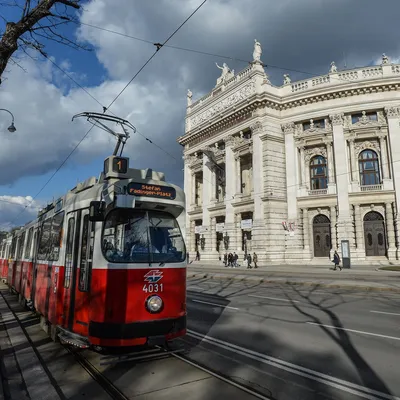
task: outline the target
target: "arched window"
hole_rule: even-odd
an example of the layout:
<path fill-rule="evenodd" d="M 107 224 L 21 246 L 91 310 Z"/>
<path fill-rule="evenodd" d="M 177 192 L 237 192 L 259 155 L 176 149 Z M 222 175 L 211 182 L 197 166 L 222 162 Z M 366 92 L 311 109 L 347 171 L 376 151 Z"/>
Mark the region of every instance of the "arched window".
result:
<path fill-rule="evenodd" d="M 375 185 L 380 184 L 379 166 L 377 153 L 368 149 L 361 152 L 359 156 L 359 162 L 360 184 L 362 186 L 371 185 Z"/>
<path fill-rule="evenodd" d="M 311 190 L 326 189 L 327 187 L 327 174 L 326 159 L 322 156 L 319 155 L 312 158 L 310 162 L 310 174 Z"/>

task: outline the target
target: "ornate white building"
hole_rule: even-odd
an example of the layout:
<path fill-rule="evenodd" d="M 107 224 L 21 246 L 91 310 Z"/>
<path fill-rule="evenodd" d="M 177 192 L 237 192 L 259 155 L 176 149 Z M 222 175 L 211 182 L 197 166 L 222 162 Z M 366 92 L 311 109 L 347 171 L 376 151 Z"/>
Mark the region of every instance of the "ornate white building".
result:
<path fill-rule="evenodd" d="M 339 72 L 333 62 L 327 75 L 292 83 L 289 76 L 285 74 L 283 86 L 277 87 L 271 84 L 260 60 L 261 48 L 256 40 L 252 64 L 236 75 L 225 63 L 214 90 L 192 104 L 192 93 L 188 90 L 188 98 L 185 134 L 177 139 L 184 148 L 184 182 L 187 199 L 187 244 L 193 258 L 197 249 L 204 260 L 216 260 L 226 252 L 236 252 L 242 257 L 245 252 L 257 252 L 260 263 L 276 262 L 291 263 L 302 261 L 325 263 L 333 248 L 342 253 L 342 240 L 347 242 L 352 262 L 372 262 L 399 259 L 400 201 L 400 65 L 392 65 L 384 54 L 380 65 Z"/>

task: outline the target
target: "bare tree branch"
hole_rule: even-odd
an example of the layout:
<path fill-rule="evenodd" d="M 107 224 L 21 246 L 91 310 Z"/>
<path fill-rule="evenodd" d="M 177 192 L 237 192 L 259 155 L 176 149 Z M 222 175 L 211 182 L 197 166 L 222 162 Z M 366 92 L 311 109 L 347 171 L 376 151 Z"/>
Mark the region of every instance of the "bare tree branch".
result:
<path fill-rule="evenodd" d="M 0 79 L 3 74 L 14 53 L 20 48 L 25 52 L 24 48 L 30 48 L 34 49 L 43 55 L 47 56 L 44 50 L 44 44 L 47 40 L 71 47 L 78 50 L 90 50 L 65 36 L 66 35 L 56 29 L 72 21 L 76 18 L 72 13 L 70 15 L 71 10 L 79 10 L 81 0 L 38 0 L 34 2 L 30 0 L 23 0 L 23 7 L 15 0 L 8 2 L 0 1 L 0 5 L 18 7 L 22 10 L 22 15 L 20 20 L 16 22 L 6 21 L 6 27 L 0 41 Z M 47 21 L 47 24 L 40 25 L 41 20 Z M 29 38 L 24 37 L 28 34 Z M 36 40 L 35 36 L 39 37 Z"/>

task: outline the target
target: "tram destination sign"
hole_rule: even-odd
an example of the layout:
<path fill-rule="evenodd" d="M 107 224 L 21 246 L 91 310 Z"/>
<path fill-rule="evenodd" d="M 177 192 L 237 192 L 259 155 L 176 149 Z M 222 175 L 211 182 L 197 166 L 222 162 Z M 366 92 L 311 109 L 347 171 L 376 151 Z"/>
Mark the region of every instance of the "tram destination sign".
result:
<path fill-rule="evenodd" d="M 148 184 L 144 184 L 135 182 L 130 182 L 127 187 L 127 190 L 130 195 L 150 197 L 161 198 L 172 200 L 176 199 L 176 192 L 175 188 L 166 186 Z"/>

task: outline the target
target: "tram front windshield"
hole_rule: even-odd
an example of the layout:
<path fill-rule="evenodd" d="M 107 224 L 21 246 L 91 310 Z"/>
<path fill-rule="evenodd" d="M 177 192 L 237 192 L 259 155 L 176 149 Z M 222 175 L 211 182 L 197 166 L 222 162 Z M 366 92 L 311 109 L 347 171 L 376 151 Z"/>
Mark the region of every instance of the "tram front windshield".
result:
<path fill-rule="evenodd" d="M 172 263 L 183 262 L 186 258 L 186 252 L 183 238 L 178 224 L 175 218 L 171 215 L 165 212 L 137 210 L 133 209 L 121 209 L 112 210 L 107 216 L 104 225 L 102 240 L 102 247 L 103 253 L 106 259 L 111 262 L 130 263 Z"/>

